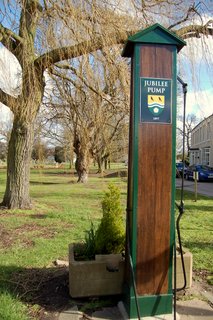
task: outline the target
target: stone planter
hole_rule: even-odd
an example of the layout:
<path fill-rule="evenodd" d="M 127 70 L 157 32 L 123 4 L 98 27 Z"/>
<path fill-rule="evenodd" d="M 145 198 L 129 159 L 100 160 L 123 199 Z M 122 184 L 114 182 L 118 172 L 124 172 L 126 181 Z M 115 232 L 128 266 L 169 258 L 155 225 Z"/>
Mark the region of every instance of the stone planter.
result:
<path fill-rule="evenodd" d="M 193 264 L 192 253 L 190 252 L 185 250 L 184 255 L 183 254 L 185 268 L 186 274 L 186 288 L 190 288 L 192 284 L 192 262 Z M 182 269 L 181 258 L 180 253 L 179 255 L 177 251 L 176 262 L 176 271 L 177 275 L 176 278 L 177 284 L 176 282 L 177 288 L 179 288 L 183 287 L 184 281 L 183 273 Z"/>
<path fill-rule="evenodd" d="M 95 260 L 85 261 L 76 261 L 74 258 L 74 246 L 71 244 L 69 247 L 69 289 L 70 295 L 74 298 L 80 297 L 97 296 L 108 295 L 121 294 L 122 290 L 124 274 L 124 260 L 120 254 L 112 255 L 114 254 L 106 255 L 96 255 Z"/>
<path fill-rule="evenodd" d="M 122 293 L 123 284 L 124 276 L 124 268 L 125 262 L 120 254 L 116 255 L 96 255 L 95 260 L 85 261 L 76 261 L 74 258 L 74 247 L 72 243 L 69 247 L 69 289 L 70 295 L 74 298 L 80 297 L 97 296 L 113 295 Z M 187 288 L 191 287 L 192 283 L 192 255 L 189 251 L 184 253 L 185 271 L 186 269 Z M 177 288 L 183 287 L 183 275 L 182 271 L 181 258 L 179 254 L 177 254 Z"/>

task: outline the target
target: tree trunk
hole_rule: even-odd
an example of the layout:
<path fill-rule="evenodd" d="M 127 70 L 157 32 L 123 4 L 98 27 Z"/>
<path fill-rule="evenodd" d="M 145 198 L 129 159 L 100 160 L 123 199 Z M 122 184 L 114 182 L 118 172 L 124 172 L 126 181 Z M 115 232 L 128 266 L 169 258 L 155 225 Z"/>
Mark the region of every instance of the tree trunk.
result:
<path fill-rule="evenodd" d="M 77 153 L 76 163 L 75 161 L 75 166 L 77 173 L 78 177 L 78 181 L 76 182 L 86 183 L 88 180 L 89 164 L 86 156 L 82 153 L 78 154 Z"/>
<path fill-rule="evenodd" d="M 7 179 L 6 188 L 2 205 L 11 209 L 15 208 L 26 209 L 31 208 L 31 204 L 29 192 L 30 165 L 32 148 L 34 123 L 25 123 L 20 121 L 17 116 L 14 121 L 8 148 L 7 165 Z"/>
<path fill-rule="evenodd" d="M 111 169 L 107 166 L 109 165 L 109 160 L 108 159 L 109 155 L 108 155 L 104 157 L 104 162 L 105 170 L 107 170 L 108 168 Z"/>
<path fill-rule="evenodd" d="M 103 166 L 104 162 L 102 158 L 103 157 L 97 157 L 98 170 L 97 173 L 101 173 L 101 175 L 104 171 Z"/>
<path fill-rule="evenodd" d="M 80 139 L 76 134 L 73 145 L 76 156 L 75 168 L 77 172 L 78 178 L 78 182 L 84 183 L 87 182 L 88 178 L 89 167 L 90 161 L 90 153 L 86 144 L 84 143 L 82 144 Z"/>

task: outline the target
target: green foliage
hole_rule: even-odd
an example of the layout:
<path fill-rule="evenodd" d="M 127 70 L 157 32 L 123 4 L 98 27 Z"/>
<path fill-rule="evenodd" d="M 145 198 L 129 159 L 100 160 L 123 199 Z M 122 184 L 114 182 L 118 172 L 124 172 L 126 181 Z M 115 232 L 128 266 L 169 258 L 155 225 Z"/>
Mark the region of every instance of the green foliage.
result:
<path fill-rule="evenodd" d="M 125 232 L 123 219 L 122 208 L 120 202 L 120 192 L 118 188 L 112 185 L 109 185 L 109 191 L 105 193 L 104 198 L 102 202 L 103 216 L 100 224 L 98 229 L 96 233 L 95 242 L 96 253 L 102 254 L 117 253 L 124 251 L 125 237 Z"/>
<path fill-rule="evenodd" d="M 212 285 L 213 287 L 213 275 L 211 275 L 207 277 L 207 280 L 208 284 Z"/>
<path fill-rule="evenodd" d="M 7 294 L 7 291 L 3 292 L 2 293 L 0 289 L 0 319 L 3 320 L 30 320 L 30 318 L 27 314 L 27 306 L 24 305 L 12 296 L 9 292 Z"/>
<path fill-rule="evenodd" d="M 84 243 L 79 243 L 75 244 L 74 255 L 75 253 L 75 259 L 78 260 L 91 260 L 95 258 L 95 238 L 96 234 L 94 225 L 91 221 L 91 224 L 90 229 L 86 231 L 85 236 Z"/>
<path fill-rule="evenodd" d="M 212 242 L 213 236 L 212 227 L 213 223 L 212 208 L 212 199 L 198 194 L 198 198 L 197 202 L 194 202 L 194 194 L 189 192 L 184 191 L 185 207 L 185 211 L 181 219 L 180 224 L 180 228 L 183 245 L 183 247 L 187 248 L 193 255 L 193 270 L 205 270 L 212 274 L 213 269 L 212 260 Z M 180 190 L 177 190 L 177 201 L 180 197 Z"/>
<path fill-rule="evenodd" d="M 80 311 L 86 313 L 91 313 L 97 310 L 98 309 L 100 309 L 113 306 L 115 305 L 115 298 L 114 296 L 112 300 L 110 297 L 93 297 L 91 300 L 87 301 L 80 307 Z"/>
<path fill-rule="evenodd" d="M 93 223 L 91 222 L 90 229 L 86 233 L 83 246 L 82 244 L 75 246 L 75 258 L 78 260 L 90 259 L 94 259 L 95 254 L 102 254 L 119 253 L 124 250 L 125 242 L 125 232 L 123 218 L 123 210 L 120 203 L 120 193 L 119 188 L 109 184 L 109 191 L 105 193 L 102 203 L 103 216 L 100 225 L 96 231 Z"/>
<path fill-rule="evenodd" d="M 55 155 L 54 157 L 56 162 L 59 163 L 65 162 L 65 151 L 63 147 L 57 146 L 55 148 Z"/>
<path fill-rule="evenodd" d="M 86 230 L 85 241 L 85 255 L 89 257 L 89 258 L 93 258 L 95 255 L 95 235 L 96 237 L 94 225 L 91 221 L 91 226 L 89 230 L 87 232 Z"/>

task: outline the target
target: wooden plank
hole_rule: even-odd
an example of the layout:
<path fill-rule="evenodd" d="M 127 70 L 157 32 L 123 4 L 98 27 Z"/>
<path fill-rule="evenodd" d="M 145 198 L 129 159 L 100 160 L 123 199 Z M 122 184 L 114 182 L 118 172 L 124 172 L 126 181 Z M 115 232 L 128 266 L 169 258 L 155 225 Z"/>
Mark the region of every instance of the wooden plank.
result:
<path fill-rule="evenodd" d="M 140 123 L 138 128 L 139 132 L 138 162 L 138 188 L 137 235 L 137 268 L 136 272 L 137 284 L 137 290 L 139 295 L 148 294 L 163 294 L 168 292 L 168 274 L 170 247 L 170 224 L 171 204 L 172 142 L 172 124 Z M 172 78 L 172 51 L 171 46 L 147 45 L 141 47 L 141 77 L 167 78 Z"/>
<path fill-rule="evenodd" d="M 167 45 L 161 46 L 163 45 L 147 45 L 149 44 L 141 46 L 141 62 L 140 64 L 141 68 L 140 72 L 142 77 L 167 78 L 170 79 L 172 78 L 172 70 L 173 56 L 172 51 L 174 50 L 174 46 Z"/>
<path fill-rule="evenodd" d="M 139 127 L 139 159 L 138 182 L 138 200 L 137 259 L 137 288 L 139 294 L 153 294 L 166 293 L 168 290 L 168 272 L 170 245 L 170 220 L 171 198 L 171 125 L 141 124 Z"/>

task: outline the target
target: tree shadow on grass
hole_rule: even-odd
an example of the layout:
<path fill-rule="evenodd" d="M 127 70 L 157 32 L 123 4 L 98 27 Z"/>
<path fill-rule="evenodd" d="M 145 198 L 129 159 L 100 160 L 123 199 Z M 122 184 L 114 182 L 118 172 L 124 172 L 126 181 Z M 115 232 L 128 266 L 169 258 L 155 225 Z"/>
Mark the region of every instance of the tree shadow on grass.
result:
<path fill-rule="evenodd" d="M 192 191 L 184 190 L 184 200 L 194 200 L 195 196 L 194 191 Z M 198 192 L 197 199 L 198 203 L 200 201 L 198 200 L 206 201 L 204 200 L 208 201 L 212 200 L 212 197 L 205 195 L 199 194 Z M 176 200 L 179 201 L 180 199 L 181 189 L 176 188 Z"/>
<path fill-rule="evenodd" d="M 33 268 L 24 268 L 13 266 L 0 266 L 0 293 L 10 294 L 14 298 L 28 305 L 30 309 L 34 305 L 38 305 L 41 309 L 43 314 L 47 312 L 52 314 L 56 312 L 57 313 L 77 305 L 78 309 L 86 312 L 90 315 L 100 305 L 104 304 L 107 306 L 114 306 L 119 301 L 120 297 L 102 297 L 76 298 L 74 299 L 69 296 L 69 272 L 68 267 Z M 39 319 L 46 319 L 48 318 L 40 316 Z"/>
<path fill-rule="evenodd" d="M 202 213 L 207 212 L 213 212 L 213 205 L 198 205 L 198 202 L 195 202 L 195 204 L 186 204 L 185 208 L 187 213 L 187 210 L 194 211 L 192 210 L 197 211 L 201 211 Z"/>
<path fill-rule="evenodd" d="M 208 248 L 212 249 L 212 243 L 210 243 L 207 241 L 200 241 L 196 240 L 198 241 L 185 240 L 184 242 L 184 246 L 189 249 L 204 249 Z"/>
<path fill-rule="evenodd" d="M 60 176 L 68 176 L 77 175 L 77 172 L 70 170 L 72 171 L 68 170 L 61 170 L 56 171 L 42 171 L 42 175 L 57 176 L 57 175 Z"/>
<path fill-rule="evenodd" d="M 56 182 L 58 181 L 53 182 L 43 181 L 30 181 L 30 184 L 33 185 L 56 185 L 69 184 L 73 184 L 76 182 L 71 180 L 67 181 L 62 182 L 60 181 Z"/>
<path fill-rule="evenodd" d="M 21 268 L 14 266 L 0 266 L 0 291 L 3 292 L 5 291 L 24 303 L 32 305 L 36 304 L 47 311 L 53 312 L 62 310 L 72 301 L 69 295 L 68 276 L 68 268 L 64 267 L 40 268 Z"/>
<path fill-rule="evenodd" d="M 62 182 L 46 182 L 34 181 L 30 181 L 30 184 L 33 185 L 54 185 L 63 184 Z M 64 184 L 66 184 L 68 183 L 66 182 L 64 182 Z"/>

